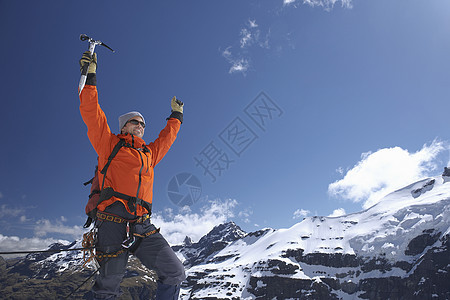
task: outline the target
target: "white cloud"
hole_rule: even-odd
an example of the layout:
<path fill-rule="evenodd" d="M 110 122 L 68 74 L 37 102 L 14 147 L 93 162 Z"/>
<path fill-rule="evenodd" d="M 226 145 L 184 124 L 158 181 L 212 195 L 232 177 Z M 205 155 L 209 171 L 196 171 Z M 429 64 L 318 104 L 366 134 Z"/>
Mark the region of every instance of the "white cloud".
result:
<path fill-rule="evenodd" d="M 304 217 L 305 217 L 309 214 L 311 213 L 309 212 L 311 211 L 302 209 L 298 209 L 294 212 L 293 217 L 293 219 L 298 219 Z"/>
<path fill-rule="evenodd" d="M 231 73 L 240 72 L 245 74 L 249 67 L 249 63 L 248 60 L 242 58 L 234 61 L 231 68 L 230 67 L 229 73 Z"/>
<path fill-rule="evenodd" d="M 58 242 L 64 244 L 69 244 L 69 242 L 64 240 L 60 240 L 51 238 L 47 238 L 43 239 L 35 237 L 31 238 L 20 238 L 16 236 L 5 236 L 0 233 L 0 252 L 35 251 L 40 250 L 44 250 L 48 249 L 49 245 Z M 6 258 L 11 258 L 15 257 L 24 256 L 25 254 L 15 254 L 11 255 L 1 255 Z"/>
<path fill-rule="evenodd" d="M 240 36 L 241 36 L 240 43 L 240 47 L 242 48 L 246 48 L 251 46 L 255 43 L 259 43 L 261 31 L 258 29 L 258 25 L 255 20 L 248 20 L 248 22 L 245 27 L 241 29 Z"/>
<path fill-rule="evenodd" d="M 67 226 L 62 223 L 67 219 L 65 217 L 61 216 L 59 220 L 53 221 L 53 222 L 47 219 L 42 219 L 37 221 L 35 225 L 34 232 L 37 237 L 41 238 L 54 233 L 70 236 L 73 240 L 82 238 L 83 233 L 87 231 L 81 226 L 76 225 L 74 226 Z"/>
<path fill-rule="evenodd" d="M 230 70 L 229 68 L 229 73 L 241 72 L 245 75 L 249 67 L 249 61 L 246 59 L 242 57 L 236 57 L 231 51 L 232 47 L 231 46 L 227 48 L 222 52 L 222 56 L 231 64 Z"/>
<path fill-rule="evenodd" d="M 239 72 L 245 75 L 250 66 L 250 57 L 249 50 L 254 46 L 262 48 L 269 48 L 269 37 L 270 33 L 266 33 L 265 37 L 261 38 L 261 31 L 256 21 L 257 20 L 248 19 L 244 26 L 240 31 L 239 47 L 235 47 L 239 50 L 235 53 L 231 53 L 232 46 L 227 47 L 222 53 L 222 55 L 231 65 L 229 72 L 230 74 L 234 73 Z"/>
<path fill-rule="evenodd" d="M 438 155 L 448 149 L 443 142 L 434 141 L 429 145 L 424 145 L 422 149 L 414 153 L 409 153 L 409 151 L 399 147 L 387 148 L 381 149 L 373 153 L 371 152 L 363 153 L 359 162 L 345 174 L 344 178 L 329 185 L 328 190 L 330 195 L 350 200 L 354 202 L 363 202 L 363 207 L 367 208 L 377 203 L 382 197 L 391 192 L 420 179 L 434 174 L 438 167 Z"/>
<path fill-rule="evenodd" d="M 22 215 L 19 219 L 20 222 L 23 223 L 28 222 L 31 220 L 29 219 L 24 215 Z"/>
<path fill-rule="evenodd" d="M 226 58 L 230 58 L 228 57 L 232 56 L 231 50 L 229 50 L 233 47 L 229 46 L 231 47 L 227 47 L 222 53 L 222 55 Z"/>
<path fill-rule="evenodd" d="M 337 208 L 339 209 L 335 209 L 328 217 L 337 217 L 345 215 L 346 213 L 345 209 L 341 208 Z"/>
<path fill-rule="evenodd" d="M 4 198 L 3 197 L 3 195 L 1 191 L 0 193 L 0 199 Z"/>
<path fill-rule="evenodd" d="M 291 36 L 293 29 L 280 25 L 287 22 L 281 19 L 279 12 L 280 3 L 275 3 L 276 9 L 270 9 L 268 10 L 277 13 L 270 13 L 264 12 L 264 23 L 260 24 L 254 19 L 247 19 L 238 33 L 240 38 L 232 43 L 221 54 L 231 66 L 229 70 L 229 74 L 236 73 L 241 73 L 245 75 L 249 68 L 252 61 L 253 51 L 257 49 L 263 49 L 272 54 L 281 55 L 282 51 L 287 47 L 292 49 L 296 49 Z M 340 2 L 342 7 L 347 8 L 352 8 L 352 0 L 283 0 L 283 7 L 287 9 L 291 7 L 298 7 L 297 3 L 305 4 L 314 7 L 321 7 L 327 11 L 331 11 L 336 3 Z M 233 55 L 230 50 L 232 46 L 237 49 Z"/>
<path fill-rule="evenodd" d="M 250 28 L 254 28 L 258 27 L 258 23 L 257 25 L 256 20 L 248 20 Z"/>
<path fill-rule="evenodd" d="M 303 0 L 303 4 L 306 4 L 312 7 L 316 7 L 317 6 L 322 7 L 327 10 L 328 10 L 332 9 L 337 2 L 341 2 L 341 6 L 347 8 L 352 8 L 352 0 Z M 283 4 L 284 6 L 293 5 L 297 2 L 300 2 L 296 0 L 283 0 Z"/>
<path fill-rule="evenodd" d="M 0 206 L 0 218 L 11 217 L 16 217 L 24 213 L 25 210 L 22 208 L 11 208 L 9 207 L 5 204 L 4 204 Z"/>
<path fill-rule="evenodd" d="M 250 218 L 253 213 L 254 212 L 249 209 L 245 209 L 241 211 L 240 211 L 238 215 L 239 219 L 240 217 L 244 223 L 250 223 Z"/>
<path fill-rule="evenodd" d="M 180 244 L 184 241 L 185 237 L 189 236 L 195 243 L 203 236 L 216 226 L 225 222 L 234 216 L 233 210 L 237 204 L 237 200 L 228 199 L 224 201 L 217 200 L 210 201 L 208 205 L 201 209 L 201 213 L 192 213 L 188 207 L 185 207 L 179 214 L 174 214 L 172 210 L 167 210 L 165 216 L 161 214 L 155 213 L 152 216 L 152 223 L 161 228 L 161 232 L 168 242 L 173 245 Z"/>
<path fill-rule="evenodd" d="M 252 39 L 252 35 L 250 31 L 247 29 L 245 28 L 241 30 L 241 41 L 240 39 L 241 48 L 243 48 L 247 46 L 247 45 L 251 43 Z"/>

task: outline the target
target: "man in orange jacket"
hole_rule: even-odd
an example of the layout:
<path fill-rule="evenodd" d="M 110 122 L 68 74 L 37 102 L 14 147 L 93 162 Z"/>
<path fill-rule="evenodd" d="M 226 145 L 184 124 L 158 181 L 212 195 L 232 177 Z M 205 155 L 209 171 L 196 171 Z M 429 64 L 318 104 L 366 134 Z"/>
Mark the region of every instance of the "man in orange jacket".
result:
<path fill-rule="evenodd" d="M 156 299 L 178 299 L 180 284 L 185 278 L 184 267 L 158 229 L 150 222 L 151 206 L 153 194 L 153 169 L 168 151 L 175 140 L 183 119 L 183 103 L 174 97 L 171 102 L 172 112 L 165 127 L 154 142 L 146 144 L 142 138 L 145 130 L 145 118 L 138 112 L 130 112 L 119 117 L 119 135 L 113 134 L 108 126 L 106 117 L 99 105 L 96 84 L 97 55 L 92 56 L 88 51 L 83 54 L 80 65 L 90 62 L 86 84 L 80 95 L 80 110 L 83 120 L 88 128 L 88 137 L 98 155 L 99 180 L 101 189 L 96 222 L 97 231 L 97 257 L 100 264 L 100 273 L 93 288 L 95 299 L 115 299 L 121 294 L 120 283 L 124 275 L 129 254 L 135 255 L 147 268 L 155 270 L 158 276 Z M 107 160 L 121 139 L 123 143 L 112 160 Z M 107 165 L 105 174 L 99 172 Z"/>

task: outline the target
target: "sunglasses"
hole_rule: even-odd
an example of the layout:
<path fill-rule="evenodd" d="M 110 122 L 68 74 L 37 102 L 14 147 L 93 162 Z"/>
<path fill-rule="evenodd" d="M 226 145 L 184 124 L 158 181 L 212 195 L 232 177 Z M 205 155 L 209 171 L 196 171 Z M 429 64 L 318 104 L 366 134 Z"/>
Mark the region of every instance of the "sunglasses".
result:
<path fill-rule="evenodd" d="M 131 120 L 130 120 L 126 123 L 132 123 L 130 124 L 137 125 L 139 124 L 143 127 L 141 128 L 145 128 L 145 123 L 143 122 L 138 121 L 138 120 L 133 119 Z"/>

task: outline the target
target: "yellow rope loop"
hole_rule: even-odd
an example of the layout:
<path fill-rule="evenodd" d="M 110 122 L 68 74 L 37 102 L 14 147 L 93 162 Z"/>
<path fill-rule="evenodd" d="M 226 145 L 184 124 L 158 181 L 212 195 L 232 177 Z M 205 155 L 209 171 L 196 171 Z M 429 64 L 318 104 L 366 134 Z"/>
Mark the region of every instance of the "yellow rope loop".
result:
<path fill-rule="evenodd" d="M 86 267 L 87 264 L 95 259 L 94 247 L 95 245 L 95 236 L 96 232 L 93 228 L 92 230 L 83 234 L 83 239 L 82 244 L 83 250 L 83 267 L 87 268 Z"/>

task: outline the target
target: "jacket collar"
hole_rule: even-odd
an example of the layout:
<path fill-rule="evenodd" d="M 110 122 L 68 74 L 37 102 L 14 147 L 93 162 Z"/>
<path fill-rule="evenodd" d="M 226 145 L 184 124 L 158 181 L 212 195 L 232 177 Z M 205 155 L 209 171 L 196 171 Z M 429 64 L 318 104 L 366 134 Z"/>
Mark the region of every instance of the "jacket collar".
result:
<path fill-rule="evenodd" d="M 144 148 L 145 146 L 146 145 L 144 140 L 143 139 L 131 134 L 127 134 L 120 134 L 116 135 L 121 139 L 124 139 L 126 143 L 130 144 L 132 147 L 139 148 Z"/>

